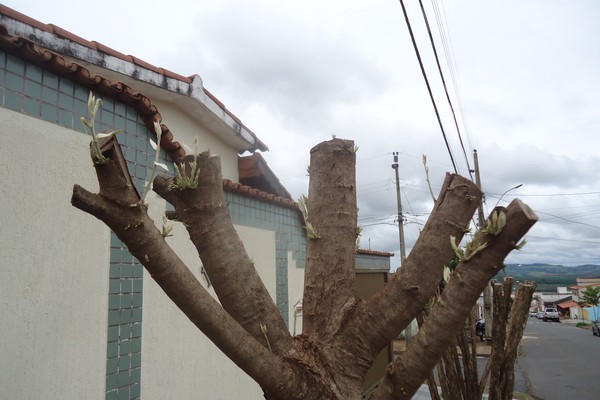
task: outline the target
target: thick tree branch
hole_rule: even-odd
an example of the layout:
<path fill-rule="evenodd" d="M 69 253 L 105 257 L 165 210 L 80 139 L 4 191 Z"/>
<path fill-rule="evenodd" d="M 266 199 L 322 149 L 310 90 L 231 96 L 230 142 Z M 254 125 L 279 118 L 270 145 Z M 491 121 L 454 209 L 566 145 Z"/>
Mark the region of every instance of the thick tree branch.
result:
<path fill-rule="evenodd" d="M 518 200 L 514 200 L 505 211 L 506 225 L 498 232 L 493 232 L 489 220 L 486 229 L 478 231 L 473 240 L 473 250 L 486 243 L 486 247 L 475 253 L 467 251 L 426 322 L 405 352 L 392 364 L 373 398 L 378 400 L 389 399 L 410 399 L 427 377 L 429 372 L 435 365 L 444 351 L 452 342 L 457 331 L 463 327 L 464 319 L 489 280 L 502 268 L 504 259 L 537 220 L 535 214 L 524 204 Z M 498 208 L 492 213 L 503 211 L 502 208 Z"/>
<path fill-rule="evenodd" d="M 266 346 L 269 345 L 275 354 L 283 355 L 292 345 L 291 336 L 280 313 L 259 276 L 252 261 L 248 256 L 232 222 L 224 195 L 220 163 L 220 158 L 206 152 L 197 156 L 196 161 L 200 171 L 198 188 L 182 190 L 174 186 L 175 179 L 161 174 L 154 180 L 154 190 L 174 206 L 179 220 L 186 226 L 191 240 L 195 246 L 223 308 L 255 338 Z M 184 158 L 182 166 L 190 174 L 190 163 L 194 156 Z M 266 327 L 267 342 L 260 325 Z"/>
<path fill-rule="evenodd" d="M 427 302 L 434 294 L 443 275 L 443 267 L 455 256 L 450 241 L 450 236 L 456 237 L 458 242 L 462 238 L 477 207 L 482 192 L 472 182 L 458 175 L 448 174 L 429 219 L 402 268 L 397 271 L 394 277 L 386 287 L 359 308 L 355 315 L 355 319 L 345 332 L 348 337 L 361 338 L 354 340 L 357 346 L 352 353 L 373 357 L 388 343 L 395 338 L 424 307 Z"/>
<path fill-rule="evenodd" d="M 309 335 L 315 334 L 323 340 L 335 334 L 345 313 L 344 309 L 352 305 L 355 293 L 355 245 L 357 234 L 357 217 L 355 175 L 356 150 L 353 141 L 334 139 L 315 146 L 311 151 L 309 197 L 306 205 L 307 213 L 305 220 L 308 235 L 307 256 L 303 302 L 303 333 Z"/>
<path fill-rule="evenodd" d="M 247 333 L 208 293 L 165 241 L 151 218 L 147 215 L 145 206 L 125 207 L 117 204 L 112 201 L 91 193 L 75 184 L 71 203 L 76 207 L 93 215 L 108 225 L 127 246 L 129 250 L 144 266 L 167 295 L 206 336 L 237 365 L 259 383 L 265 392 L 276 393 L 282 389 L 283 382 L 294 382 L 298 379 L 293 370 L 278 357 L 270 352 Z"/>

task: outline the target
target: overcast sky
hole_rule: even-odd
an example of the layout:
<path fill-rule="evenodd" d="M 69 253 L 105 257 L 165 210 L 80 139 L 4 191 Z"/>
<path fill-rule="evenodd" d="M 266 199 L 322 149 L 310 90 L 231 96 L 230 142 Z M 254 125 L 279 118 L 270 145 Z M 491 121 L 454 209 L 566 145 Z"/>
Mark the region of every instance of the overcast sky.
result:
<path fill-rule="evenodd" d="M 11 0 L 4 4 L 45 23 L 52 23 L 89 40 L 95 40 L 121 52 L 184 75 L 200 74 L 206 87 L 271 148 L 264 156 L 271 168 L 295 198 L 308 191 L 307 169 L 310 147 L 333 136 L 351 139 L 358 145 L 357 178 L 360 224 L 364 226 L 361 247 L 394 253 L 393 268 L 400 264 L 395 183 L 392 152 L 399 152 L 399 169 L 408 253 L 432 207 L 421 156 L 427 154 L 429 174 L 436 195 L 446 172 L 454 168 L 422 76 L 399 1 L 387 0 L 321 0 L 117 1 Z M 482 185 L 486 196 L 486 215 L 497 203 L 504 205 L 517 196 L 532 207 L 541 219 L 529 233 L 524 249 L 509 256 L 507 263 L 600 264 L 600 44 L 600 4 L 597 0 L 561 1 L 557 0 L 457 1 L 423 0 L 464 143 L 464 154 L 442 87 L 418 2 L 406 0 L 410 19 L 457 168 L 461 174 L 468 175 L 467 159 L 473 169 L 473 148 L 479 155 Z M 520 188 L 501 194 L 522 183 Z"/>

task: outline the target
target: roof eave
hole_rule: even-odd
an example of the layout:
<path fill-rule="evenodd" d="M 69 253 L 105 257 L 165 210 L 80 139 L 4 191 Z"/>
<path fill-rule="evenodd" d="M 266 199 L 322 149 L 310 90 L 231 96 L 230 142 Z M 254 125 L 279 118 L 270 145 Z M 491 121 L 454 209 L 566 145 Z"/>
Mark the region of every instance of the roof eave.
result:
<path fill-rule="evenodd" d="M 0 4 L 0 24 L 4 25 L 12 35 L 26 37 L 44 47 L 82 64 L 95 73 L 100 73 L 107 78 L 126 82 L 133 80 L 144 83 L 160 90 L 160 96 L 185 105 L 185 111 L 200 122 L 207 124 L 227 143 L 235 147 L 239 154 L 246 152 L 268 151 L 268 147 L 212 94 L 204 88 L 201 77 L 197 75 L 186 77 L 165 69 L 154 66 L 135 57 L 120 53 L 97 42 L 86 40 L 51 24 L 46 25 L 27 16 Z"/>

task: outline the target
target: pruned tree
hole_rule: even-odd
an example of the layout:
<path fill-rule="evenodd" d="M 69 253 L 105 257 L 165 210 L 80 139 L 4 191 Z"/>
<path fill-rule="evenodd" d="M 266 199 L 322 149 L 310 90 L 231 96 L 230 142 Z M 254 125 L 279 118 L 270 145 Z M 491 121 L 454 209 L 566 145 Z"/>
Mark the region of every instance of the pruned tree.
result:
<path fill-rule="evenodd" d="M 504 284 L 492 283 L 494 300 L 492 341 L 487 344 L 491 346 L 491 355 L 486 361 L 483 373 L 479 376 L 477 364 L 478 348 L 475 337 L 475 327 L 473 321 L 473 313 L 469 314 L 462 329 L 459 330 L 453 342 L 444 353 L 436 367 L 437 374 L 430 372 L 427 382 L 431 398 L 435 400 L 481 400 L 487 390 L 489 400 L 513 399 L 514 371 L 520 341 L 527 322 L 531 300 L 537 284 L 528 282 L 519 285 L 513 298 L 513 278 L 505 277 Z M 425 323 L 427 316 L 426 309 L 422 318 L 418 318 L 421 326 Z M 431 301 L 435 304 L 444 286 L 440 284 L 440 291 Z"/>
<path fill-rule="evenodd" d="M 513 300 L 512 296 L 513 278 L 507 277 L 502 284 L 498 283 L 493 284 L 494 308 L 493 343 L 492 352 L 484 373 L 483 382 L 487 379 L 487 372 L 490 374 L 489 400 L 509 400 L 513 398 L 514 378 L 514 369 L 518 354 L 518 349 L 528 318 L 529 310 L 533 293 L 536 287 L 535 283 L 520 284 Z M 483 392 L 483 385 L 480 385 L 480 396 Z"/>
<path fill-rule="evenodd" d="M 113 230 L 177 306 L 221 351 L 260 385 L 267 399 L 346 399 L 361 399 L 363 377 L 377 354 L 403 330 L 433 295 L 442 276 L 444 264 L 458 252 L 460 263 L 425 324 L 402 355 L 390 365 L 372 399 L 410 399 L 454 338 L 488 280 L 502 268 L 504 259 L 538 218 L 518 199 L 505 208 L 497 207 L 485 230 L 478 231 L 462 252 L 458 246 L 482 195 L 472 182 L 458 175 L 448 174 L 429 218 L 403 267 L 379 293 L 365 302 L 355 297 L 355 242 L 357 235 L 357 215 L 355 177 L 355 147 L 352 141 L 335 139 L 319 144 L 311 150 L 309 194 L 306 203 L 306 224 L 308 233 L 307 258 L 305 275 L 303 332 L 293 338 L 264 286 L 233 227 L 223 192 L 219 158 L 206 153 L 186 157 L 178 162 L 178 177 L 160 175 L 154 179 L 154 191 L 174 206 L 177 219 L 185 224 L 220 301 L 215 301 L 165 241 L 164 235 L 147 213 L 147 206 L 132 184 L 126 166 L 120 160 L 118 143 L 112 135 L 99 140 L 100 158 L 97 151 L 91 152 L 99 184 L 99 194 L 94 194 L 77 185 L 73 188 L 72 205 L 101 220 Z M 186 186 L 184 177 L 197 184 Z"/>

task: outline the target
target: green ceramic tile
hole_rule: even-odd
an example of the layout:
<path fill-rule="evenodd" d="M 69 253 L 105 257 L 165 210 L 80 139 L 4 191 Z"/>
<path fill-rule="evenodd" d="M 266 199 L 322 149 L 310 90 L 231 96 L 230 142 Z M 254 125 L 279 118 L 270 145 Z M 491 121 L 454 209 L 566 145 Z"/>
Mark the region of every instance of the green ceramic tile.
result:
<path fill-rule="evenodd" d="M 42 101 L 43 101 L 52 105 L 56 105 L 58 100 L 58 92 L 56 89 L 43 86 L 42 89 Z"/>
<path fill-rule="evenodd" d="M 25 105 L 24 109 L 25 113 L 31 116 L 40 118 L 41 113 L 41 103 L 36 99 L 34 99 L 27 97 L 25 99 Z"/>
<path fill-rule="evenodd" d="M 123 371 L 131 369 L 130 368 L 130 363 L 131 359 L 130 355 L 126 355 L 119 357 L 115 360 L 118 360 L 118 367 L 119 371 Z"/>
<path fill-rule="evenodd" d="M 132 298 L 131 294 L 123 294 L 121 297 L 121 308 L 131 308 L 132 304 Z"/>
<path fill-rule="evenodd" d="M 106 389 L 108 390 L 115 389 L 118 387 L 117 376 L 116 374 L 111 374 L 106 376 Z"/>
<path fill-rule="evenodd" d="M 14 56 L 10 55 L 8 55 L 6 61 L 6 69 L 18 75 L 19 75 L 23 76 L 25 72 L 25 64 L 23 60 Z"/>
<path fill-rule="evenodd" d="M 74 93 L 74 97 L 79 100 L 86 104 L 86 111 L 87 109 L 87 103 L 90 91 L 89 89 L 82 86 L 77 85 L 75 88 Z M 87 115 L 87 110 L 86 113 Z"/>
<path fill-rule="evenodd" d="M 64 110 L 67 111 L 72 114 L 73 104 L 73 97 L 67 94 L 59 92 L 58 95 L 58 106 Z"/>
<path fill-rule="evenodd" d="M 122 340 L 119 345 L 119 355 L 122 356 L 126 355 L 130 353 L 131 353 L 131 341 L 129 340 Z"/>
<path fill-rule="evenodd" d="M 118 391 L 116 389 L 106 392 L 106 395 L 105 400 L 118 400 Z M 116 383 L 116 377 L 115 379 L 115 385 Z M 107 387 L 108 389 L 108 384 Z"/>
<path fill-rule="evenodd" d="M 76 99 L 74 99 L 74 110 L 73 110 L 76 115 L 80 117 L 83 116 L 83 117 L 88 118 L 87 103 L 87 102 L 82 100 Z M 76 119 L 80 120 L 80 118 Z"/>
<path fill-rule="evenodd" d="M 141 338 L 131 339 L 131 352 L 133 353 L 137 353 L 141 352 Z"/>
<path fill-rule="evenodd" d="M 134 323 L 131 328 L 131 336 L 132 338 L 136 338 L 141 337 L 142 333 L 142 324 L 140 323 Z"/>
<path fill-rule="evenodd" d="M 138 399 L 140 398 L 140 394 L 141 384 L 139 383 L 133 383 L 135 384 L 131 385 L 130 390 L 131 399 L 133 400 Z M 139 378 L 134 382 L 139 382 L 141 381 Z"/>
<path fill-rule="evenodd" d="M 118 340 L 119 336 L 119 326 L 117 325 L 113 326 L 109 326 L 107 332 L 107 341 L 110 342 L 114 342 Z"/>
<path fill-rule="evenodd" d="M 29 64 L 27 64 L 26 67 L 25 75 L 28 80 L 31 80 L 40 83 L 42 82 L 43 70 L 39 67 L 35 65 Z"/>
<path fill-rule="evenodd" d="M 108 325 L 111 326 L 118 325 L 120 320 L 120 312 L 117 310 L 112 310 L 108 312 Z"/>
<path fill-rule="evenodd" d="M 132 306 L 135 307 L 142 307 L 143 303 L 143 298 L 141 293 L 137 293 L 132 295 Z"/>
<path fill-rule="evenodd" d="M 118 347 L 116 343 L 109 343 L 107 346 L 107 358 L 113 358 L 118 356 Z"/>
<path fill-rule="evenodd" d="M 64 94 L 68 95 L 71 98 L 73 98 L 75 88 L 75 84 L 71 81 L 67 79 L 61 79 L 59 83 L 59 91 Z"/>
<path fill-rule="evenodd" d="M 134 279 L 132 283 L 134 293 L 141 293 L 143 289 L 143 283 L 142 279 Z"/>
<path fill-rule="evenodd" d="M 21 112 L 23 108 L 22 104 L 23 102 L 23 96 L 18 93 L 9 90 L 5 90 L 5 106 L 13 110 Z"/>
<path fill-rule="evenodd" d="M 22 76 L 11 73 L 7 73 L 5 76 L 5 87 L 8 89 L 21 94 L 24 90 L 24 80 Z"/>
<path fill-rule="evenodd" d="M 118 400 L 131 400 L 130 396 L 129 387 L 122 387 L 124 388 L 120 388 L 118 394 Z M 129 384 L 129 383 L 130 382 L 126 383 Z"/>
<path fill-rule="evenodd" d="M 109 295 L 109 309 L 112 310 L 116 310 L 120 308 L 120 306 L 121 300 L 120 302 L 121 296 L 119 295 Z"/>
<path fill-rule="evenodd" d="M 56 107 L 53 105 L 42 103 L 41 114 L 42 119 L 43 119 L 49 122 L 56 122 L 57 120 L 58 115 Z"/>
<path fill-rule="evenodd" d="M 72 115 L 72 113 L 61 109 L 59 109 L 58 112 L 58 123 L 62 126 L 67 127 L 69 128 L 73 126 Z"/>
<path fill-rule="evenodd" d="M 39 99 L 41 95 L 42 90 L 42 86 L 40 83 L 30 80 L 26 80 L 25 83 L 25 94 L 29 97 L 37 99 Z"/>
<path fill-rule="evenodd" d="M 122 387 L 128 385 L 130 382 L 130 378 L 129 373 L 128 371 L 124 371 L 117 374 L 116 375 L 117 383 L 118 387 Z"/>
<path fill-rule="evenodd" d="M 141 353 L 133 353 L 131 356 L 131 367 L 133 368 L 140 367 L 141 365 Z"/>
<path fill-rule="evenodd" d="M 139 368 L 135 368 L 133 369 L 132 369 L 130 374 L 131 380 L 131 382 L 140 382 L 141 374 L 141 369 Z"/>
<path fill-rule="evenodd" d="M 140 308 L 136 308 L 138 309 L 133 309 L 132 313 L 132 317 L 131 321 L 134 322 L 142 322 L 142 309 Z"/>
<path fill-rule="evenodd" d="M 55 74 L 51 72 L 47 71 L 43 71 L 43 84 L 46 86 L 55 90 L 58 90 L 59 77 Z"/>
<path fill-rule="evenodd" d="M 118 372 L 119 364 L 119 358 L 112 358 L 107 360 L 106 369 L 106 374 L 109 375 L 114 374 Z"/>

